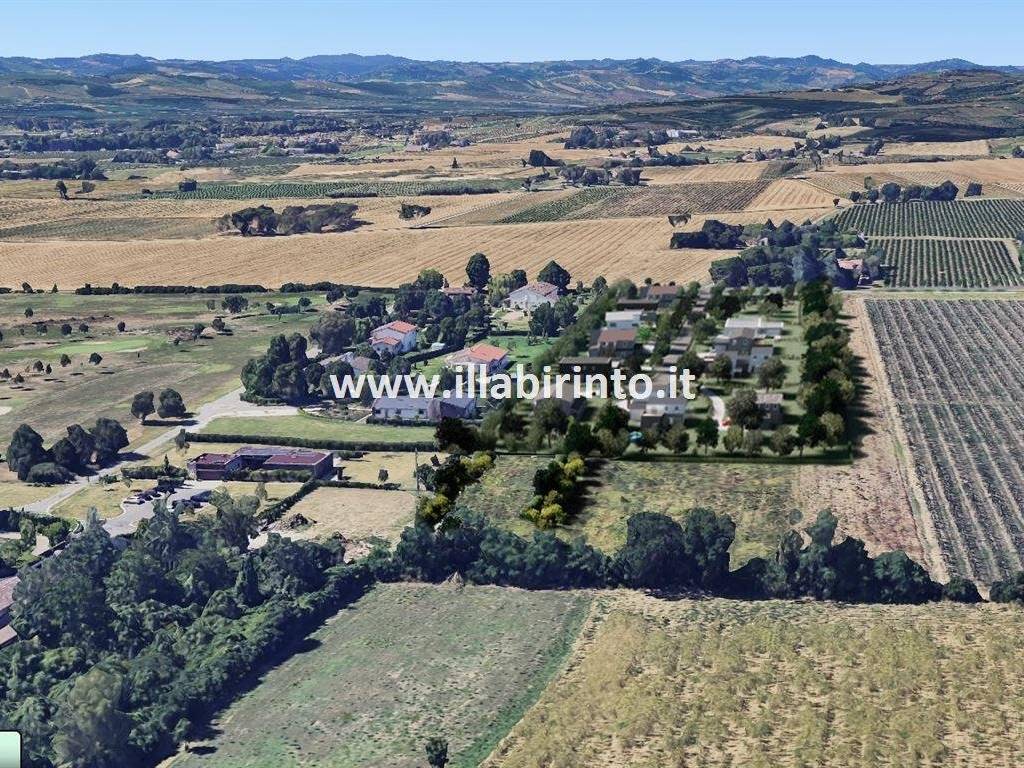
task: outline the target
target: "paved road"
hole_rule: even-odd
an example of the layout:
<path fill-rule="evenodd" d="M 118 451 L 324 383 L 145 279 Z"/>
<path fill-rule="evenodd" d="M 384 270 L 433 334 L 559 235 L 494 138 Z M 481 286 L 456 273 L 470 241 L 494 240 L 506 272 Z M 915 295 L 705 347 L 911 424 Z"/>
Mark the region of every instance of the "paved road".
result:
<path fill-rule="evenodd" d="M 188 428 L 193 431 L 205 428 L 213 419 L 224 416 L 257 417 L 291 415 L 296 415 L 300 409 L 290 406 L 259 406 L 240 400 L 243 388 L 239 388 L 200 407 Z M 26 512 L 47 513 L 57 505 L 75 494 L 88 484 L 99 482 L 100 477 L 117 473 L 120 468 L 119 463 L 99 470 L 95 475 L 76 478 L 72 483 L 62 486 L 50 496 L 25 506 Z M 133 451 L 144 456 L 153 456 L 174 439 L 182 427 L 174 426 L 140 446 L 135 447 Z"/>

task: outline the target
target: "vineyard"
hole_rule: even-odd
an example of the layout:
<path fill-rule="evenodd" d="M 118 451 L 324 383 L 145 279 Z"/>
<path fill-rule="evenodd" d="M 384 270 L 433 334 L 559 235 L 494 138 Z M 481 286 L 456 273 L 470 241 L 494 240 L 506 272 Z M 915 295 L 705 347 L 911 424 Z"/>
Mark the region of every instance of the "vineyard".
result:
<path fill-rule="evenodd" d="M 216 183 L 200 184 L 194 192 L 169 191 L 154 191 L 153 197 L 183 200 L 204 199 L 243 200 L 291 198 L 310 198 L 330 196 L 379 196 L 386 197 L 401 196 L 477 194 L 517 189 L 522 183 L 514 179 L 462 179 L 458 180 L 416 181 L 348 181 L 326 182 L 270 182 Z"/>
<path fill-rule="evenodd" d="M 968 202 L 941 202 L 933 201 L 904 203 L 859 205 L 847 208 L 838 215 L 836 220 L 842 229 L 853 229 L 873 236 L 926 236 L 1011 238 L 1024 230 L 1024 199 L 984 199 Z"/>
<path fill-rule="evenodd" d="M 939 287 L 978 288 L 1020 286 L 1024 280 L 1016 257 L 1011 254 L 1006 243 L 999 240 L 950 239 L 946 240 L 920 239 L 880 239 L 872 241 L 872 245 L 878 245 L 885 249 L 886 261 L 893 266 L 886 277 L 886 284 L 895 287 L 930 288 Z"/>
<path fill-rule="evenodd" d="M 987 583 L 1019 571 L 1024 563 L 1024 472 L 1018 459 L 1024 452 L 1024 388 L 1017 363 L 1024 354 L 1024 302 L 996 300 L 871 300 L 866 303 L 904 430 L 920 489 L 944 561 L 951 572 Z"/>
<path fill-rule="evenodd" d="M 645 187 L 597 187 L 584 189 L 569 197 L 537 205 L 502 219 L 499 223 L 527 223 L 608 218 L 651 217 L 683 212 L 703 212 L 743 210 L 759 195 L 767 189 L 771 182 L 766 180 L 693 183 L 689 184 L 667 184 Z"/>

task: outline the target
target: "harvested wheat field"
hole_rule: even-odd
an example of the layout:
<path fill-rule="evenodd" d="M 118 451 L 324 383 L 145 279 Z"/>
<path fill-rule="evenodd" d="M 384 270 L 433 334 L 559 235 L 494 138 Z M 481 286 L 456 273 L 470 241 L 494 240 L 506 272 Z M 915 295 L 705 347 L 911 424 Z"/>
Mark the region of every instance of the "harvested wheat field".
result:
<path fill-rule="evenodd" d="M 925 163 L 876 163 L 842 166 L 843 172 L 847 171 L 877 179 L 886 174 L 900 175 L 906 173 L 912 174 L 924 171 L 938 175 L 958 174 L 982 183 L 1001 183 L 1005 182 L 1024 183 L 1024 158 L 985 158 L 972 160 L 959 159 Z"/>
<path fill-rule="evenodd" d="M 532 275 L 554 258 L 572 273 L 572 278 L 588 282 L 602 274 L 609 280 L 621 278 L 687 281 L 705 279 L 709 262 L 723 253 L 709 250 L 671 250 L 668 246 L 672 230 L 665 217 L 422 229 L 360 230 L 345 233 L 264 238 L 227 236 L 203 240 L 100 241 L 0 243 L 0 273 L 8 276 L 7 283 L 57 284 L 63 289 L 74 289 L 88 282 L 105 285 L 115 281 L 125 285 L 164 283 L 219 284 L 243 280 L 272 286 L 291 281 L 333 280 L 352 284 L 390 286 L 413 280 L 422 269 L 433 268 L 461 282 L 467 258 L 478 250 L 487 254 L 494 272 L 522 268 Z M 802 212 L 785 212 L 783 217 L 806 218 Z M 766 214 L 740 213 L 756 220 Z"/>
<path fill-rule="evenodd" d="M 885 143 L 881 154 L 888 155 L 929 156 L 933 155 L 948 156 L 984 156 L 990 154 L 990 148 L 987 140 L 982 139 L 967 141 L 935 142 L 899 142 Z"/>
<path fill-rule="evenodd" d="M 703 141 L 699 144 L 710 150 L 763 150 L 780 149 L 785 150 L 794 149 L 794 144 L 801 139 L 786 136 L 752 134 L 751 135 Z"/>
<path fill-rule="evenodd" d="M 644 168 L 641 177 L 651 185 L 705 182 L 753 181 L 760 179 L 767 168 L 768 163 L 715 163 L 687 166 L 661 166 Z"/>
<path fill-rule="evenodd" d="M 1019 764 L 1020 734 L 1024 728 L 1024 681 L 1018 671 L 1024 648 L 1024 618 L 1015 607 L 988 605 L 861 606 L 773 601 L 745 603 L 718 599 L 667 601 L 634 593 L 601 594 L 594 610 L 608 613 L 598 625 L 586 627 L 564 674 L 554 682 L 483 764 L 487 768 L 523 768 L 540 765 L 567 768 L 678 766 L 768 768 L 772 766 L 818 766 L 822 768 L 961 767 L 1012 768 Z"/>
<path fill-rule="evenodd" d="M 769 187 L 758 195 L 745 209 L 749 211 L 773 211 L 795 209 L 830 208 L 834 205 L 833 200 L 835 196 L 812 185 L 798 180 L 786 179 L 781 179 L 771 183 Z"/>

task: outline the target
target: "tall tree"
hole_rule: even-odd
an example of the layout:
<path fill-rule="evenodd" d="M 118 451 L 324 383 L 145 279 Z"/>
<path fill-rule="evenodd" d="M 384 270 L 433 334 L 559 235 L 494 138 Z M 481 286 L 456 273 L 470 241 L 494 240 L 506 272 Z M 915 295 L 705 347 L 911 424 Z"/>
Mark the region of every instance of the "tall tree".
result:
<path fill-rule="evenodd" d="M 490 279 L 490 263 L 486 256 L 481 252 L 477 252 L 470 257 L 467 263 L 466 270 L 469 284 L 479 290 L 483 290 L 487 285 Z"/>

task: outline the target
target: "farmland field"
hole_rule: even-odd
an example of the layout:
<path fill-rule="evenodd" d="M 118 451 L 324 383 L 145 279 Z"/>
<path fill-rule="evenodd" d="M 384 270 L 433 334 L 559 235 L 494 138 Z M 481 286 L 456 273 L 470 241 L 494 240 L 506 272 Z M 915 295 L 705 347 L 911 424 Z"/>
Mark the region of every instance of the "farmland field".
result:
<path fill-rule="evenodd" d="M 698 212 L 741 210 L 747 207 L 751 201 L 769 187 L 771 182 L 764 180 L 729 182 L 710 182 L 686 184 L 666 184 L 644 187 L 594 187 L 582 190 L 569 197 L 531 207 L 502 219 L 500 223 L 528 223 L 588 219 L 659 216 L 687 211 Z"/>
<path fill-rule="evenodd" d="M 440 734 L 449 742 L 450 768 L 475 767 L 533 702 L 560 667 L 587 612 L 589 598 L 582 593 L 522 591 L 492 587 L 454 587 L 398 584 L 379 586 L 353 606 L 342 611 L 311 636 L 311 649 L 266 672 L 258 685 L 223 713 L 214 723 L 216 734 L 201 753 L 184 753 L 168 762 L 173 768 L 265 766 L 323 768 L 369 767 L 420 768 L 427 738 Z"/>
<path fill-rule="evenodd" d="M 943 559 L 950 572 L 987 583 L 1020 570 L 1024 559 L 1024 478 L 1019 458 L 1024 448 L 1024 392 L 1018 362 L 1024 353 L 1024 302 L 1012 300 L 870 300 L 867 306 L 902 425 L 906 433 L 923 517 L 930 521 Z"/>
<path fill-rule="evenodd" d="M 216 284 L 236 281 L 240 278 L 267 285 L 328 279 L 358 285 L 395 286 L 414 279 L 422 268 L 436 268 L 452 280 L 464 280 L 466 259 L 476 251 L 485 252 L 495 273 L 522 267 L 533 277 L 550 259 L 556 259 L 576 278 L 588 283 L 601 274 L 611 281 L 619 278 L 687 281 L 706 279 L 709 260 L 723 256 L 713 251 L 672 251 L 668 246 L 672 230 L 664 217 L 639 219 L 554 222 L 543 224 L 391 229 L 383 232 L 367 226 L 347 233 L 263 238 L 224 237 L 211 240 L 156 240 L 132 242 L 78 241 L 16 243 L 0 240 L 0 270 L 9 284 L 29 283 L 73 289 L 85 284 L 177 284 L 187 275 L 192 284 Z M 761 220 L 774 214 L 760 212 L 741 215 Z"/>
<path fill-rule="evenodd" d="M 1005 241 L 997 240 L 943 239 L 873 239 L 870 245 L 879 245 L 886 251 L 885 263 L 893 266 L 886 278 L 886 285 L 897 287 L 951 287 L 974 288 L 1019 286 L 1024 280 L 1017 258 L 1011 253 Z"/>
<path fill-rule="evenodd" d="M 306 539 L 330 536 L 340 532 L 347 539 L 359 542 L 375 536 L 393 541 L 397 540 L 403 528 L 412 523 L 416 499 L 412 492 L 358 488 L 342 488 L 324 487 L 316 490 L 302 499 L 290 510 L 282 521 L 270 528 L 290 538 Z M 296 515 L 301 515 L 310 521 L 310 525 L 294 530 L 288 530 L 288 521 Z"/>
<path fill-rule="evenodd" d="M 217 182 L 201 183 L 194 192 L 169 191 L 165 192 L 154 192 L 154 196 L 175 199 L 231 199 L 235 200 L 324 197 L 333 194 L 337 196 L 354 195 L 401 196 L 459 194 L 464 188 L 475 193 L 519 188 L 519 180 L 497 179 L 458 179 L 460 180 L 411 181 L 267 182 L 221 183 Z"/>
<path fill-rule="evenodd" d="M 828 208 L 833 207 L 833 196 L 803 181 L 788 179 L 780 179 L 773 182 L 746 206 L 746 210 L 770 210 L 812 208 Z"/>
<path fill-rule="evenodd" d="M 844 209 L 836 218 L 840 226 L 876 236 L 929 236 L 1006 238 L 1015 237 L 1024 227 L 1024 200 L 984 199 L 972 201 L 942 202 L 934 201 L 903 203 L 858 205 Z"/>
<path fill-rule="evenodd" d="M 1019 734 L 1024 728 L 1024 683 L 1019 673 L 1019 659 L 1024 651 L 1024 626 L 1019 610 L 1003 606 L 965 606 L 946 603 L 923 606 L 858 606 L 770 601 L 745 603 L 717 599 L 668 601 L 628 593 L 597 597 L 609 615 L 577 648 L 565 674 L 554 681 L 483 766 L 490 768 L 625 766 L 699 766 L 703 768 L 798 766 L 829 768 L 938 768 L 1012 768 L 1020 762 Z"/>

